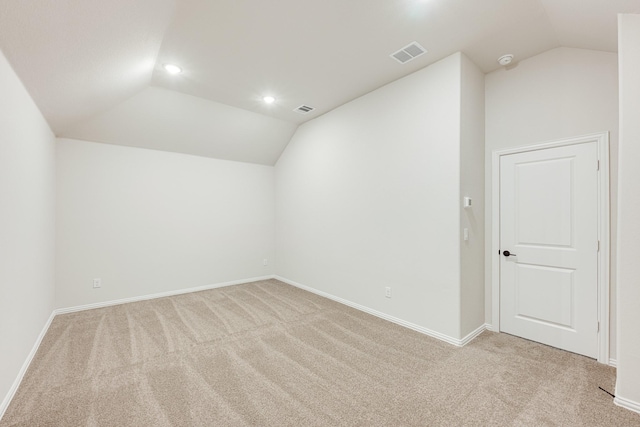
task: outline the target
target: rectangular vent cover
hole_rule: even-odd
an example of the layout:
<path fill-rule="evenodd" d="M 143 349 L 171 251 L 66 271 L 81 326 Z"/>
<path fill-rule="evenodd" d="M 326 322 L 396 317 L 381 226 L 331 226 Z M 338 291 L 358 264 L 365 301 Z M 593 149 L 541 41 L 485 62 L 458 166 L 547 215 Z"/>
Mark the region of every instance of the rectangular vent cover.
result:
<path fill-rule="evenodd" d="M 315 108 L 310 106 L 304 105 L 302 105 L 293 110 L 295 111 L 302 114 L 306 114 L 314 110 Z"/>
<path fill-rule="evenodd" d="M 421 45 L 414 41 L 396 52 L 392 53 L 390 56 L 399 62 L 403 64 L 408 62 L 413 59 L 427 52 Z"/>

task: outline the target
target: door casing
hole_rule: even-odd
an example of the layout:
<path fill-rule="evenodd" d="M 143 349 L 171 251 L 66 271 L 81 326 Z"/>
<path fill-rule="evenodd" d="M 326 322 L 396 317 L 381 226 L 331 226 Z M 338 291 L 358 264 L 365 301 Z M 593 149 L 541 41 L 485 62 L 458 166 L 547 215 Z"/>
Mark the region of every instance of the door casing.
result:
<path fill-rule="evenodd" d="M 588 135 L 542 143 L 492 151 L 492 254 L 491 259 L 492 281 L 492 331 L 500 331 L 500 196 L 500 158 L 505 155 L 592 142 L 597 142 L 599 167 L 598 180 L 598 238 L 599 242 L 598 263 L 598 320 L 599 324 L 598 339 L 598 362 L 609 365 L 609 322 L 610 284 L 609 280 L 610 262 L 610 208 L 609 185 L 609 132 Z"/>

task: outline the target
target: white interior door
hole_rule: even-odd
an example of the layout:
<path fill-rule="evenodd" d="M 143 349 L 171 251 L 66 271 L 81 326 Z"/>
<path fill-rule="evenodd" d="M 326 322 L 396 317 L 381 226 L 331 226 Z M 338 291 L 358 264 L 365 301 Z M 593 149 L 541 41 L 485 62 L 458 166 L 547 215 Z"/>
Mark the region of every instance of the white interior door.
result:
<path fill-rule="evenodd" d="M 596 358 L 598 353 L 598 162 L 598 149 L 596 141 L 500 156 L 500 329 L 505 332 L 580 354 Z"/>

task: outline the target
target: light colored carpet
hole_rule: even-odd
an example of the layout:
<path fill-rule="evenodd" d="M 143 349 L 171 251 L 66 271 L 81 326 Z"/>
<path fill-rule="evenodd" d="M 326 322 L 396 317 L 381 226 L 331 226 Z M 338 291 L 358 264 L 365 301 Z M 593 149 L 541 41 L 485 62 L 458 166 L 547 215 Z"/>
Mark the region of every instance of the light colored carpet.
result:
<path fill-rule="evenodd" d="M 506 335 L 486 332 L 464 348 L 458 348 L 274 280 L 265 281 L 57 316 L 53 322 L 14 399 L 0 423 L 1 426 L 441 426 L 546 426 L 640 426 L 640 416 L 615 406 L 611 397 L 597 387 L 613 391 L 616 371 L 590 359 Z"/>

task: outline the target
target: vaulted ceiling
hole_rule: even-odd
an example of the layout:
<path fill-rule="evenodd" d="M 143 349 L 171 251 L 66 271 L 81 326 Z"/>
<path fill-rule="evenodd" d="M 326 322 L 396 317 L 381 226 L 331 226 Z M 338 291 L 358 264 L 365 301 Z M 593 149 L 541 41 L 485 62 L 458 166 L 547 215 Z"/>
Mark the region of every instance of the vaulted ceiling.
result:
<path fill-rule="evenodd" d="M 640 13 L 640 0 L 251 0 L 0 0 L 0 46 L 57 136 L 172 151 L 261 164 L 274 164 L 299 124 L 458 51 L 464 52 L 486 73 L 498 68 L 497 57 L 510 52 L 518 61 L 559 46 L 616 52 L 617 48 L 617 13 Z M 429 52 L 403 65 L 388 56 L 414 40 Z M 161 66 L 169 63 L 180 65 L 184 72 L 169 76 Z M 293 110 L 304 103 L 316 109 L 305 116 Z M 269 105 L 261 101 L 264 95 L 274 95 L 276 102 Z"/>

